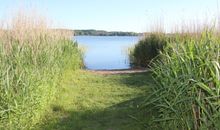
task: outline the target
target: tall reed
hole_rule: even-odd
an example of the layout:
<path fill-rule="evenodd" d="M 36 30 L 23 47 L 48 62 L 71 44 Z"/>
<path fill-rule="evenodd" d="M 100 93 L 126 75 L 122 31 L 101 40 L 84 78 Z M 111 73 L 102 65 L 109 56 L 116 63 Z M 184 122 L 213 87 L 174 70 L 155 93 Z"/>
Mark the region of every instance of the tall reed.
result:
<path fill-rule="evenodd" d="M 0 129 L 29 129 L 33 128 L 35 124 L 39 122 L 59 88 L 59 81 L 62 74 L 66 69 L 78 69 L 81 65 L 81 54 L 78 50 L 77 45 L 71 39 L 73 35 L 71 32 L 50 29 L 47 22 L 44 17 L 36 15 L 20 12 L 8 22 L 1 25 L 3 25 L 0 29 L 0 105 Z"/>
<path fill-rule="evenodd" d="M 220 96 L 220 64 L 219 66 L 220 59 L 219 54 L 220 50 L 219 43 L 220 43 L 219 34 L 212 30 L 209 29 L 195 35 L 188 34 L 186 35 L 176 34 L 174 38 L 169 40 L 167 48 L 160 54 L 161 58 L 154 60 L 151 65 L 151 69 L 153 73 L 153 76 L 157 85 L 152 88 L 153 92 L 151 96 L 147 99 L 145 104 L 146 106 L 151 104 L 159 113 L 156 117 L 154 121 L 160 125 L 164 129 L 196 129 L 194 130 L 203 129 L 220 129 L 219 121 L 220 123 L 220 102 L 219 104 Z"/>

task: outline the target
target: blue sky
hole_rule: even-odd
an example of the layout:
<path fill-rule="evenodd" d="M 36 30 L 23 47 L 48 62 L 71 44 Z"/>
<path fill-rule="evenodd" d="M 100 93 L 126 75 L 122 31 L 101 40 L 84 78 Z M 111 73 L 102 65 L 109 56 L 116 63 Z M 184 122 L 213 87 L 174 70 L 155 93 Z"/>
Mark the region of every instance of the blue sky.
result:
<path fill-rule="evenodd" d="M 148 31 L 152 25 L 156 25 L 162 22 L 166 29 L 169 30 L 175 25 L 178 26 L 184 21 L 186 22 L 199 21 L 214 19 L 218 12 L 217 0 L 0 0 L 0 18 L 3 18 L 12 11 L 17 9 L 20 7 L 29 8 L 35 8 L 41 13 L 49 17 L 54 23 L 53 27 L 58 28 L 81 29 L 99 29 L 111 31 L 130 31 L 141 32 Z"/>

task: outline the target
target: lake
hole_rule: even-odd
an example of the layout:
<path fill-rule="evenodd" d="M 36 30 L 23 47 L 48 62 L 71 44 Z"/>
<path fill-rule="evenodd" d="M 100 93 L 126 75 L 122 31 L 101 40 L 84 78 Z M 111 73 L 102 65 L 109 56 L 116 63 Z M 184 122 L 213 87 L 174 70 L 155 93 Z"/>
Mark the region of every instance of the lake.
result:
<path fill-rule="evenodd" d="M 129 58 L 127 52 L 126 53 L 127 48 L 133 46 L 139 39 L 139 37 L 135 36 L 75 36 L 75 40 L 77 41 L 79 45 L 85 47 L 86 49 L 84 56 L 84 62 L 87 69 L 96 70 L 102 70 L 121 69 L 126 69 L 130 68 Z"/>

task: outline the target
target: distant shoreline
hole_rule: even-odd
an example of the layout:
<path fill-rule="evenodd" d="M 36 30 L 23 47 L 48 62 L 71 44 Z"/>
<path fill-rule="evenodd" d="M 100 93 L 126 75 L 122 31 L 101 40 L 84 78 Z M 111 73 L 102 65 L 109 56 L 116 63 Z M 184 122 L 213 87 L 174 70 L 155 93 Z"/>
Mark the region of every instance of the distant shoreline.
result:
<path fill-rule="evenodd" d="M 63 29 L 56 28 L 52 30 L 54 30 L 70 31 L 70 32 L 74 33 L 74 36 L 142 36 L 146 33 L 129 32 L 119 31 L 109 31 L 101 30 L 89 29 L 81 30 Z"/>
<path fill-rule="evenodd" d="M 74 36 L 78 36 L 82 37 L 86 36 L 85 37 L 89 36 L 94 37 L 98 36 L 101 37 L 134 37 L 143 36 L 141 35 L 122 35 L 124 36 L 116 35 L 110 35 L 112 36 L 108 35 L 75 35 L 74 33 Z"/>
<path fill-rule="evenodd" d="M 143 34 L 141 33 L 131 32 L 115 31 L 109 31 L 99 30 L 89 29 L 87 30 L 74 30 L 74 35 L 77 36 L 139 36 Z"/>

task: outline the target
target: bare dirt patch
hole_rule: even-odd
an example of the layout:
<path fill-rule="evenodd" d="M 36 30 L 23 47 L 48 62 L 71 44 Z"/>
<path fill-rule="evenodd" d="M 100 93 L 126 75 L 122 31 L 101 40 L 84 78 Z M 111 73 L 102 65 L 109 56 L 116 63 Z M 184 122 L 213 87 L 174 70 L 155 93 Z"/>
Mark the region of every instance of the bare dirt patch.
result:
<path fill-rule="evenodd" d="M 122 74 L 126 74 L 137 73 L 141 73 L 149 71 L 148 69 L 118 69 L 114 70 L 86 70 L 89 72 L 97 74 L 105 75 L 109 75 Z"/>

